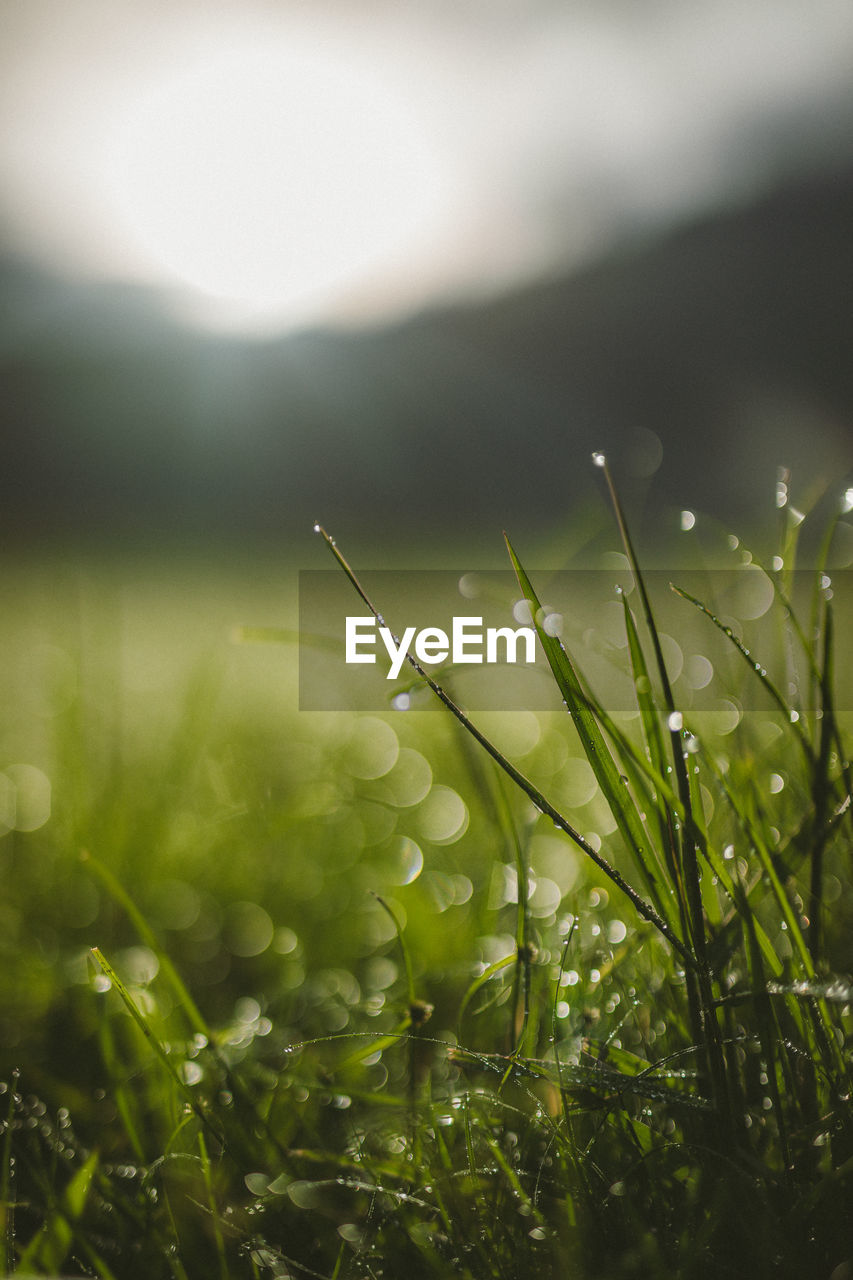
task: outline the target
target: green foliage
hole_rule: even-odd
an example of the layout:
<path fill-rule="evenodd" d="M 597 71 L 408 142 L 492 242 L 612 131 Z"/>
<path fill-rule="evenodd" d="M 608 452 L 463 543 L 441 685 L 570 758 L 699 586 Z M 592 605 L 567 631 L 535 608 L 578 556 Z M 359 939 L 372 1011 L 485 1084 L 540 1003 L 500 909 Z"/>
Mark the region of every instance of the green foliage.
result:
<path fill-rule="evenodd" d="M 412 660 L 449 715 L 290 715 L 275 690 L 280 650 L 237 650 L 262 675 L 255 689 L 205 669 L 175 682 L 183 704 L 168 717 L 160 704 L 121 718 L 129 687 L 100 665 L 78 660 L 76 693 L 51 710 L 51 731 L 30 741 L 30 757 L 54 783 L 51 821 L 14 824 L 0 842 L 6 930 L 2 990 L 3 1128 L 0 1179 L 5 1274 L 159 1277 L 420 1277 L 510 1280 L 535 1275 L 638 1277 L 843 1276 L 853 1263 L 850 926 L 850 776 L 836 691 L 837 643 L 822 550 L 806 626 L 792 608 L 790 567 L 800 529 L 782 526 L 782 570 L 772 570 L 781 657 L 756 659 L 748 633 L 676 584 L 684 611 L 699 612 L 770 706 L 728 725 L 696 709 L 669 670 L 652 600 L 608 471 L 604 468 L 632 578 L 618 604 L 625 645 L 616 651 L 636 689 L 636 711 L 621 716 L 589 686 L 576 653 L 547 626 L 533 579 L 512 547 L 509 552 L 557 688 L 554 713 L 499 717 L 488 732 Z M 800 701 L 789 697 L 791 664 L 803 670 Z M 356 574 L 329 540 L 339 563 L 360 591 Z"/>

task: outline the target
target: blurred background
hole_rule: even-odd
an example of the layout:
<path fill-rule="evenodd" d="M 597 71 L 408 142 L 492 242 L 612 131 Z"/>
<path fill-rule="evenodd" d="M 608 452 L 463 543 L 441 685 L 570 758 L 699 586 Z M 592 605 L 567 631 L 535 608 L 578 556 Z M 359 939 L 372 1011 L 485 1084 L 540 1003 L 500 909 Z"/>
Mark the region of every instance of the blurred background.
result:
<path fill-rule="evenodd" d="M 99 0 L 5 0 L 0 17 L 0 360 L 3 380 L 0 525 L 6 547 L 265 548 L 303 564 L 325 563 L 309 528 L 316 517 L 382 562 L 441 547 L 499 546 L 503 526 L 544 537 L 598 496 L 589 451 L 606 449 L 634 504 L 673 529 L 684 506 L 746 528 L 767 523 L 779 465 L 806 501 L 843 490 L 851 459 L 853 284 L 853 17 L 840 0 L 717 0 L 709 4 L 468 0 L 270 2 L 177 0 L 168 6 Z"/>

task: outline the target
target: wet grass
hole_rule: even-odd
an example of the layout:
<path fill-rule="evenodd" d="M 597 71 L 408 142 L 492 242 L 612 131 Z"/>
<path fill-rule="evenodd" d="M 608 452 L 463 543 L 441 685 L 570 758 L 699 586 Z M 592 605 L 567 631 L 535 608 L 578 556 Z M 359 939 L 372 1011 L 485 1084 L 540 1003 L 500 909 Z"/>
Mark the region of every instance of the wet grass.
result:
<path fill-rule="evenodd" d="M 430 1277 L 819 1275 L 841 1280 L 853 1268 L 851 1057 L 851 789 L 837 679 L 847 639 L 835 624 L 830 533 L 817 548 L 805 614 L 789 603 L 801 518 L 781 507 L 779 542 L 765 568 L 773 587 L 773 652 L 756 652 L 749 624 L 684 591 L 677 604 L 726 647 L 732 666 L 720 693 L 735 716 L 698 711 L 670 664 L 657 620 L 663 607 L 644 575 L 605 465 L 627 577 L 619 602 L 622 636 L 610 656 L 630 673 L 637 707 L 623 714 L 590 688 L 571 637 L 562 642 L 519 546 L 508 550 L 555 683 L 555 711 L 470 718 L 438 675 L 429 676 L 438 711 L 389 714 L 294 713 L 290 649 L 210 646 L 207 658 L 175 661 L 153 616 L 144 643 L 134 620 L 119 638 L 105 608 L 71 609 L 6 639 L 0 996 L 3 1091 L 0 1172 L 5 1274 L 141 1277 Z M 741 711 L 754 684 L 766 710 Z M 342 572 L 359 577 L 336 548 Z"/>

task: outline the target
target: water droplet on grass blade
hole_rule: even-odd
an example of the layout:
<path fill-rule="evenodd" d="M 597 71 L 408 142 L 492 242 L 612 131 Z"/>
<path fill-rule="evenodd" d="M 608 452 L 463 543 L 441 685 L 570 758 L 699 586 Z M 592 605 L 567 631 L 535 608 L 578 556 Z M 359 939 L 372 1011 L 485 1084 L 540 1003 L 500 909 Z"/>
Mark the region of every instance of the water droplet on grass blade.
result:
<path fill-rule="evenodd" d="M 252 1172 L 244 1176 L 244 1184 L 253 1196 L 261 1196 L 265 1194 L 269 1186 L 270 1180 L 268 1176 L 260 1172 Z"/>
<path fill-rule="evenodd" d="M 594 466 L 601 468 L 606 467 L 606 455 L 602 452 L 597 451 L 592 453 L 592 461 Z"/>

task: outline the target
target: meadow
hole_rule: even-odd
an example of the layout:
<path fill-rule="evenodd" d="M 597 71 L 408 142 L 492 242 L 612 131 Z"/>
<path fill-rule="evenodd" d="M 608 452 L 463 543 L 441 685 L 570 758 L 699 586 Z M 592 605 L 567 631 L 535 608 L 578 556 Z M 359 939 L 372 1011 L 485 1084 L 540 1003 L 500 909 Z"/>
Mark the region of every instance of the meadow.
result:
<path fill-rule="evenodd" d="M 216 573 L 192 565 L 33 556 L 4 569 L 0 733 L 0 1061 L 2 1274 L 191 1280 L 203 1277 L 357 1278 L 704 1277 L 853 1275 L 851 1049 L 850 685 L 847 652 L 850 491 L 829 519 L 796 512 L 783 484 L 760 549 L 712 528 L 714 553 L 760 577 L 769 607 L 743 618 L 645 575 L 605 465 L 610 507 L 607 547 L 623 584 L 602 637 L 553 627 L 521 546 L 507 548 L 519 599 L 527 601 L 554 692 L 551 710 L 467 713 L 451 673 L 402 671 L 400 685 L 422 690 L 409 710 L 297 711 L 296 604 L 289 586 L 272 599 L 273 562 L 238 556 Z M 583 638 L 630 683 L 632 706 L 586 678 Z M 368 608 L 340 530 L 329 561 Z M 671 617 L 694 637 L 674 669 Z"/>

